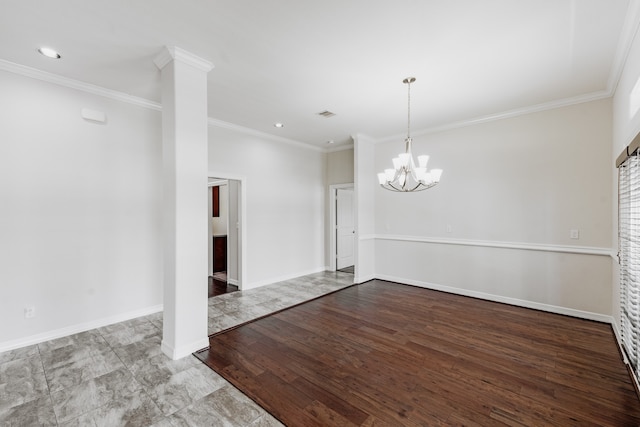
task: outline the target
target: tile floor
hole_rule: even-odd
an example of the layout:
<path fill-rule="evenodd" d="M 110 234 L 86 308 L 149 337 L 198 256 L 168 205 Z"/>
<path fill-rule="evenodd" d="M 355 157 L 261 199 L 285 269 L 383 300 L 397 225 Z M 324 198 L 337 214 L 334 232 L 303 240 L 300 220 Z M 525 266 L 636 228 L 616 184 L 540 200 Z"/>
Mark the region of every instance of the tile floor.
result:
<path fill-rule="evenodd" d="M 183 426 L 282 426 L 273 417 L 193 356 L 173 362 L 160 351 L 162 328 L 162 312 L 12 351 L 0 353 L 0 426 L 155 426 L 160 427 Z M 256 289 L 222 295 L 209 299 L 209 334 L 214 333 L 351 285 L 354 275 L 340 272 L 322 272 Z"/>

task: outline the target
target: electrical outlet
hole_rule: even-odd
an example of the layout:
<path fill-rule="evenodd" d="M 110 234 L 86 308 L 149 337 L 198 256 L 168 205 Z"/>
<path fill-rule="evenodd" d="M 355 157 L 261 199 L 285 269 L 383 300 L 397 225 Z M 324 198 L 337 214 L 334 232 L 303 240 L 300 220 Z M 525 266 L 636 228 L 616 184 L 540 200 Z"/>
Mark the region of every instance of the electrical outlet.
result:
<path fill-rule="evenodd" d="M 24 317 L 27 318 L 31 318 L 35 317 L 35 307 L 33 306 L 26 306 L 24 309 Z"/>
<path fill-rule="evenodd" d="M 570 238 L 573 239 L 579 239 L 580 235 L 580 233 L 578 229 L 571 229 L 570 232 Z"/>
<path fill-rule="evenodd" d="M 447 224 L 446 227 L 446 231 L 447 233 L 451 233 L 452 231 L 452 226 L 449 224 Z"/>

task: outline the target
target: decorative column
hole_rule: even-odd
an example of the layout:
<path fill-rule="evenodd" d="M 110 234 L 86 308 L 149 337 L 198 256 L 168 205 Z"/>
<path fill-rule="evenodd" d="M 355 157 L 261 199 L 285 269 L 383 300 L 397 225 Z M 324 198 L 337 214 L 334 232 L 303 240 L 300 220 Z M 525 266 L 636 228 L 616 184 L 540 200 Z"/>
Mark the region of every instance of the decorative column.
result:
<path fill-rule="evenodd" d="M 354 283 L 362 283 L 375 278 L 375 238 L 375 186 L 377 185 L 375 167 L 375 142 L 370 138 L 361 134 L 356 134 L 351 136 L 354 141 L 354 173 L 355 195 L 356 227 L 355 264 L 355 272 Z"/>
<path fill-rule="evenodd" d="M 208 252 L 207 195 L 208 152 L 207 129 L 207 73 L 214 67 L 211 63 L 177 47 L 168 47 L 153 61 L 161 71 L 162 97 L 163 190 L 163 278 L 164 306 L 162 352 L 173 359 L 179 359 L 209 345 L 207 329 L 208 316 L 207 293 Z"/>

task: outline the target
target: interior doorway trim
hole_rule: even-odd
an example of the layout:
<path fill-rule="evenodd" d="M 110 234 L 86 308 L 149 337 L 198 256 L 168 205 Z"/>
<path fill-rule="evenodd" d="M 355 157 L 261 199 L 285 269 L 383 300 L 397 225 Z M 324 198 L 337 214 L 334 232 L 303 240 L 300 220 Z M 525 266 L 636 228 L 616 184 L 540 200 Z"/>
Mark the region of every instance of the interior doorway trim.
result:
<path fill-rule="evenodd" d="M 329 214 L 330 222 L 330 237 L 329 241 L 330 249 L 330 257 L 329 267 L 330 271 L 336 271 L 336 261 L 337 251 L 336 232 L 337 222 L 336 213 L 336 209 L 337 189 L 354 189 L 354 183 L 346 183 L 344 184 L 333 184 L 329 186 L 329 202 L 330 216 Z M 356 240 L 357 242 L 357 235 Z"/>
<path fill-rule="evenodd" d="M 237 285 L 239 290 L 242 290 L 247 278 L 247 255 L 246 257 L 247 249 L 247 226 L 246 228 L 247 221 L 246 206 L 247 180 L 245 176 L 237 175 L 225 172 L 208 171 L 208 178 L 218 178 L 222 180 L 234 180 L 240 183 L 239 207 L 240 217 L 240 240 L 239 263 L 240 265 L 238 281 Z M 217 184 L 214 182 L 208 184 L 208 186 L 213 186 Z"/>

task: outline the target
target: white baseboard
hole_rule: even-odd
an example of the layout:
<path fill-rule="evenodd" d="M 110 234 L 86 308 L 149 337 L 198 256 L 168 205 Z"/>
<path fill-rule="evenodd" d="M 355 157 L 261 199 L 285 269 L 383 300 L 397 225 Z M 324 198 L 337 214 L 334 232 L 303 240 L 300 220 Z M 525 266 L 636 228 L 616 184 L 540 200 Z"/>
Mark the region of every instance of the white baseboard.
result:
<path fill-rule="evenodd" d="M 163 311 L 163 305 L 158 305 L 149 307 L 96 320 L 46 332 L 6 342 L 0 343 L 0 352 L 12 350 L 28 346 L 71 335 L 129 320 Z"/>
<path fill-rule="evenodd" d="M 381 277 L 377 277 L 375 274 L 371 274 L 369 275 L 354 277 L 354 284 L 359 284 L 364 283 L 368 281 L 373 280 Z M 387 279 L 383 279 L 381 280 L 387 280 L 394 281 L 396 280 Z M 357 267 L 356 270 L 357 272 Z"/>
<path fill-rule="evenodd" d="M 622 344 L 621 335 L 617 325 L 613 319 L 612 317 L 611 319 L 611 325 L 617 342 L 620 348 L 622 349 Z"/>
<path fill-rule="evenodd" d="M 208 337 L 196 341 L 192 343 L 175 348 L 170 345 L 163 340 L 161 344 L 161 351 L 167 356 L 173 360 L 181 359 L 188 356 L 201 349 L 209 347 L 209 342 Z"/>
<path fill-rule="evenodd" d="M 294 279 L 303 276 L 322 272 L 326 271 L 326 267 L 318 267 L 314 269 L 295 273 L 258 281 L 250 283 L 245 283 L 242 288 L 242 290 L 247 290 L 269 285 L 284 281 Z"/>
<path fill-rule="evenodd" d="M 559 306 L 497 295 L 476 291 L 436 284 L 391 276 L 377 275 L 378 279 L 410 285 L 466 296 L 528 308 L 559 314 L 595 321 L 612 324 L 614 319 L 609 315 L 585 311 Z"/>

